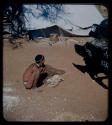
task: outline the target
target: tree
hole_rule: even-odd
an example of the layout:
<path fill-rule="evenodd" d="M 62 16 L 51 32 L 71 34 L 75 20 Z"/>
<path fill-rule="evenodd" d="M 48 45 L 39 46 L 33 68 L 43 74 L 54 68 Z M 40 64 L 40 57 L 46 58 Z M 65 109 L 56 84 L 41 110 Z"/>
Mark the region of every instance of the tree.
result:
<path fill-rule="evenodd" d="M 37 6 L 37 10 L 38 8 L 41 12 L 40 16 L 41 16 L 46 19 L 52 22 L 52 24 L 53 22 L 54 24 L 57 19 L 58 15 L 62 12 L 63 12 L 63 8 L 62 4 L 55 4 L 57 5 L 53 4 L 40 4 L 38 5 Z"/>
<path fill-rule="evenodd" d="M 15 37 L 19 37 L 24 33 L 25 29 L 25 23 L 24 19 L 23 6 L 22 4 L 18 4 L 20 5 L 11 3 L 9 4 L 10 3 L 6 4 L 5 4 L 3 8 L 3 18 L 5 18 L 5 23 L 9 23 L 11 31 L 12 36 Z"/>
<path fill-rule="evenodd" d="M 63 6 L 60 4 L 37 4 L 37 8 L 41 13 L 38 14 L 40 15 L 36 15 L 31 9 L 27 8 L 23 5 L 22 4 L 8 3 L 9 4 L 5 4 L 3 10 L 4 8 L 3 12 L 3 16 L 6 17 L 6 22 L 10 23 L 11 31 L 12 36 L 15 37 L 19 37 L 23 35 L 23 33 L 25 33 L 26 32 L 25 21 L 28 21 L 26 17 L 25 16 L 25 12 L 30 13 L 35 17 L 38 19 L 40 17 L 42 17 L 46 19 L 47 20 L 51 21 L 53 23 L 57 20 L 58 14 L 61 12 L 63 12 Z"/>

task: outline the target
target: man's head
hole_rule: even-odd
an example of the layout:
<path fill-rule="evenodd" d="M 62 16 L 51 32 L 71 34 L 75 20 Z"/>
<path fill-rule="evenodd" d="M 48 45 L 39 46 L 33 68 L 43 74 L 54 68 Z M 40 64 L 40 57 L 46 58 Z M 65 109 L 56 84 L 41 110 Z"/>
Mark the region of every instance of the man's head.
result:
<path fill-rule="evenodd" d="M 40 66 L 44 65 L 45 59 L 45 57 L 44 56 L 39 54 L 39 56 L 38 54 L 35 58 L 35 62 Z"/>

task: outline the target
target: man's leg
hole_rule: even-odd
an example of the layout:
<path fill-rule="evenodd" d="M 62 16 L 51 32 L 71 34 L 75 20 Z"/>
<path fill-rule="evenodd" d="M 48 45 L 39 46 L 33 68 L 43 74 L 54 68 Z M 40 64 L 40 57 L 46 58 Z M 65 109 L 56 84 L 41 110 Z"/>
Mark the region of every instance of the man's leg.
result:
<path fill-rule="evenodd" d="M 38 71 L 36 72 L 35 72 L 34 76 L 33 87 L 36 87 L 37 86 L 37 82 L 38 82 L 40 76 L 40 72 Z"/>
<path fill-rule="evenodd" d="M 39 76 L 39 72 L 35 72 L 28 78 L 30 79 L 26 82 L 24 82 L 24 85 L 26 89 L 30 89 L 35 86 L 36 86 L 36 81 L 37 81 Z"/>

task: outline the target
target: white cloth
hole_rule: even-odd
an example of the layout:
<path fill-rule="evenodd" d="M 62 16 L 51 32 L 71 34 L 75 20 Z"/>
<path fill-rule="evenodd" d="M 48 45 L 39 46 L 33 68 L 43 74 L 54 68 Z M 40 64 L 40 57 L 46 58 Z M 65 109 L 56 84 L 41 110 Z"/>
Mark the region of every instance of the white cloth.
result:
<path fill-rule="evenodd" d="M 62 81 L 65 80 L 59 75 L 54 75 L 54 76 L 46 80 L 46 82 L 47 82 L 49 87 L 53 87 L 57 85 Z"/>

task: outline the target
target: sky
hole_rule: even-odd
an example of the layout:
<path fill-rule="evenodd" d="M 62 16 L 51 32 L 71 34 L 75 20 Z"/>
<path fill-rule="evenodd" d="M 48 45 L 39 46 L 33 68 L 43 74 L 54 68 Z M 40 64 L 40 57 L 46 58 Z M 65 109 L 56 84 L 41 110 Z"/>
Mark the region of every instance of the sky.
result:
<path fill-rule="evenodd" d="M 76 26 L 78 26 L 82 27 L 82 28 L 90 26 L 94 24 L 98 24 L 104 19 L 98 10 L 95 6 L 96 5 L 75 5 L 65 4 L 61 6 L 63 6 L 63 11 L 65 12 L 58 13 L 58 14 L 57 18 L 55 18 L 55 10 L 53 10 L 52 9 L 53 13 L 51 13 L 50 18 L 53 18 L 54 16 L 55 21 L 54 23 L 52 22 L 48 19 L 46 19 L 42 16 L 39 16 L 43 14 L 42 13 L 38 8 L 37 10 L 37 5 L 24 5 L 27 10 L 27 12 L 25 12 L 25 15 L 28 21 L 26 21 L 26 27 L 28 30 L 33 29 L 39 29 L 49 27 L 55 25 L 57 25 L 62 28 L 66 30 L 71 29 L 72 29 L 73 35 L 74 33 L 81 34 L 88 34 L 89 31 L 83 31 Z M 28 13 L 28 9 L 31 12 L 33 13 Z"/>

